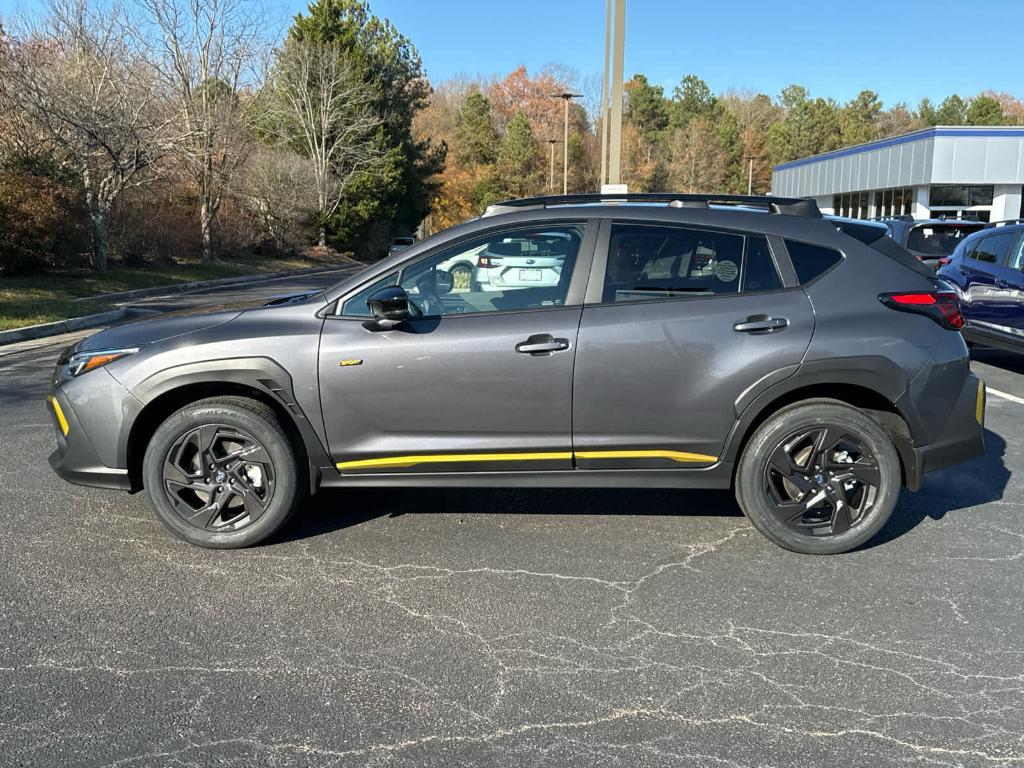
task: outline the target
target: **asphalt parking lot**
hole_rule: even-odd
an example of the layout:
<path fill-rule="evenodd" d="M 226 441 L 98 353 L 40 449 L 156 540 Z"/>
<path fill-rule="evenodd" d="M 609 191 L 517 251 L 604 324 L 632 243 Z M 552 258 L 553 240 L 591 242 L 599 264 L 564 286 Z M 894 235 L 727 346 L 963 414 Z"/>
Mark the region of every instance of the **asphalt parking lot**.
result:
<path fill-rule="evenodd" d="M 728 493 L 588 490 L 358 490 L 322 493 L 277 542 L 244 552 L 206 552 L 174 539 L 154 519 L 143 496 L 78 488 L 56 479 L 45 462 L 54 442 L 43 394 L 63 338 L 0 352 L 0 765 L 35 766 L 453 766 L 1024 765 L 1024 357 L 980 350 L 975 367 L 996 392 L 988 400 L 987 454 L 969 464 L 929 476 L 922 492 L 904 494 L 893 518 L 875 542 L 855 553 L 822 559 L 776 549 L 748 525 Z"/>

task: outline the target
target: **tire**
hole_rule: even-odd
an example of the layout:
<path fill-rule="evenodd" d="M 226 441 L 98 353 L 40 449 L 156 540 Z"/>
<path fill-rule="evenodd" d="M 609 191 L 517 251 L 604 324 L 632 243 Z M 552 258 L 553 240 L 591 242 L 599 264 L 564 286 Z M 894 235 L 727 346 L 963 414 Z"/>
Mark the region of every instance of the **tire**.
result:
<path fill-rule="evenodd" d="M 901 465 L 896 448 L 880 425 L 860 410 L 836 400 L 816 399 L 790 405 L 771 416 L 751 435 L 738 464 L 735 486 L 737 502 L 753 525 L 768 538 L 783 548 L 806 554 L 834 554 L 849 551 L 868 541 L 883 527 L 893 511 L 901 490 Z"/>
<path fill-rule="evenodd" d="M 295 452 L 273 411 L 261 402 L 241 397 L 218 397 L 193 402 L 171 415 L 157 428 L 148 445 L 143 462 L 143 483 L 158 518 L 177 536 L 200 547 L 222 549 L 248 547 L 267 540 L 287 522 L 306 496 L 306 482 Z"/>

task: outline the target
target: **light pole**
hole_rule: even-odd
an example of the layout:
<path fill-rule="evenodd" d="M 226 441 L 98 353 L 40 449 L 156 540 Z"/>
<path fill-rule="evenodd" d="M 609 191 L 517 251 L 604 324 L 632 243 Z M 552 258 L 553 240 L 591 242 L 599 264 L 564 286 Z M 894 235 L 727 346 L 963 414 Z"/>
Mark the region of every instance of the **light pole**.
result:
<path fill-rule="evenodd" d="M 752 156 L 749 160 L 748 183 L 748 196 L 752 194 L 753 166 L 754 160 Z"/>
<path fill-rule="evenodd" d="M 550 138 L 546 140 L 550 147 L 549 176 L 549 191 L 552 195 L 555 191 L 554 182 L 554 155 L 555 145 L 560 141 L 555 138 Z"/>
<path fill-rule="evenodd" d="M 568 172 L 568 148 L 569 126 L 569 104 L 573 98 L 581 98 L 582 95 L 573 93 L 567 92 L 549 94 L 549 97 L 555 99 L 562 99 L 564 103 L 564 140 L 563 183 L 563 194 L 567 194 Z"/>

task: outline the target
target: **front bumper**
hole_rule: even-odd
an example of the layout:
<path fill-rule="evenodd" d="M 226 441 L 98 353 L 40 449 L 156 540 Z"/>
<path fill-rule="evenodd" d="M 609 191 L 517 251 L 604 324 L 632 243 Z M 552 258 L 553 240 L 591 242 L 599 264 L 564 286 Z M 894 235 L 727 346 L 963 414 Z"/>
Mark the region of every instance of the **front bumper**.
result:
<path fill-rule="evenodd" d="M 51 392 L 47 400 L 48 409 L 56 432 L 57 448 L 48 458 L 51 468 L 64 480 L 74 484 L 121 490 L 132 490 L 127 469 L 110 467 L 104 464 L 91 442 L 83 425 L 67 397 L 58 389 Z"/>
<path fill-rule="evenodd" d="M 970 373 L 939 437 L 927 445 L 913 447 L 913 457 L 906 468 L 907 484 L 911 490 L 919 489 L 924 474 L 964 462 L 985 454 L 984 429 L 986 390 L 984 382 L 974 374 Z"/>

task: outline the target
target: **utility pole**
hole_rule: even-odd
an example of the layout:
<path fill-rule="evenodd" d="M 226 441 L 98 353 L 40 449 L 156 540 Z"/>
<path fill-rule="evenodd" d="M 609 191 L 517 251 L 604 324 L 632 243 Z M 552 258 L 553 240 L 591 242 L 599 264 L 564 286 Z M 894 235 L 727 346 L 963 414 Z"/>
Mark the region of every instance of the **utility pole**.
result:
<path fill-rule="evenodd" d="M 608 105 L 609 73 L 612 27 L 612 0 L 606 0 L 606 20 L 605 43 L 604 64 L 601 103 L 601 155 L 599 188 L 607 182 L 608 160 Z"/>
<path fill-rule="evenodd" d="M 555 190 L 554 181 L 554 162 L 555 154 L 554 156 L 555 145 L 559 140 L 555 138 L 550 138 L 546 140 L 550 147 L 549 176 L 549 192 L 553 195 Z"/>
<path fill-rule="evenodd" d="M 569 105 L 572 99 L 581 97 L 582 95 L 568 92 L 549 94 L 549 98 L 562 99 L 564 103 L 564 140 L 563 179 L 563 194 L 567 194 L 568 176 L 568 149 L 569 127 Z"/>
<path fill-rule="evenodd" d="M 748 190 L 747 194 L 752 196 L 753 165 L 754 160 L 752 156 L 749 160 L 748 183 Z"/>
<path fill-rule="evenodd" d="M 600 182 L 603 190 L 605 185 L 619 185 L 621 180 L 621 140 L 623 97 L 624 46 L 625 28 L 625 10 L 626 0 L 606 0 L 605 68 L 602 89 L 602 169 Z"/>

